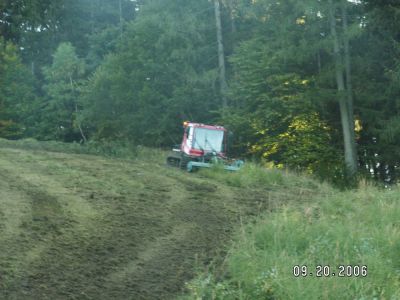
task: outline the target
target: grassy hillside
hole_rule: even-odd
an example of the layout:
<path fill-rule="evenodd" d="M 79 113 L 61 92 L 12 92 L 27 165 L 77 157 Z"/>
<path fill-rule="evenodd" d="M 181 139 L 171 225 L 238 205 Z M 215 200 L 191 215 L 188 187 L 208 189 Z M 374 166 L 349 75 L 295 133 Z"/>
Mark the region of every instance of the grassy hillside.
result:
<path fill-rule="evenodd" d="M 131 159 L 109 158 L 78 153 L 105 152 L 95 147 L 83 148 L 78 145 L 68 145 L 30 141 L 12 142 L 0 140 L 0 299 L 169 299 L 181 292 L 186 282 L 193 278 L 196 270 L 201 269 L 213 259 L 224 255 L 224 245 L 228 244 L 237 225 L 267 209 L 275 209 L 281 202 L 306 200 L 313 191 L 314 183 L 310 181 L 309 186 L 293 183 L 287 192 L 278 187 L 290 183 L 284 174 L 272 172 L 266 173 L 263 182 L 252 184 L 243 180 L 241 188 L 205 176 L 202 172 L 191 174 L 164 166 L 165 153 L 147 149 L 138 149 L 125 155 L 117 154 Z"/>
<path fill-rule="evenodd" d="M 136 148 L 132 151 L 98 145 L 87 147 L 30 141 L 12 142 L 0 140 L 0 299 L 172 299 L 187 292 L 183 298 L 206 299 L 337 299 L 399 299 L 400 253 L 399 194 L 398 190 L 380 191 L 367 187 L 355 192 L 339 192 L 324 184 L 320 184 L 310 179 L 274 170 L 266 170 L 249 163 L 240 173 L 227 173 L 217 169 L 190 174 L 164 165 L 165 152 Z M 292 270 L 293 265 L 308 265 L 310 273 L 316 264 L 331 265 L 368 265 L 368 277 L 331 278 L 293 277 Z M 108 158 L 93 153 L 126 158 Z"/>
<path fill-rule="evenodd" d="M 400 299 L 400 191 L 397 187 L 384 191 L 365 185 L 354 191 L 340 192 L 327 189 L 323 192 L 319 191 L 307 201 L 299 202 L 289 202 L 273 212 L 262 213 L 253 223 L 241 227 L 237 233 L 222 266 L 217 266 L 213 271 L 200 273 L 198 277 L 187 285 L 191 295 L 183 299 L 316 299 L 356 299 L 360 300 L 373 299 Z M 226 175 L 220 174 L 220 179 L 226 180 Z"/>

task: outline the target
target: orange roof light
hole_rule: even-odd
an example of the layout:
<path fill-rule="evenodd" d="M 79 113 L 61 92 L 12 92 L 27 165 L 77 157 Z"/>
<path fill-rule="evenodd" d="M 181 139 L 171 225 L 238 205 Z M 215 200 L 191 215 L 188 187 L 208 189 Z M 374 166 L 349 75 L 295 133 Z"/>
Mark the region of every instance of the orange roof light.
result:
<path fill-rule="evenodd" d="M 184 121 L 183 124 L 184 126 L 188 126 L 189 122 L 188 121 Z"/>

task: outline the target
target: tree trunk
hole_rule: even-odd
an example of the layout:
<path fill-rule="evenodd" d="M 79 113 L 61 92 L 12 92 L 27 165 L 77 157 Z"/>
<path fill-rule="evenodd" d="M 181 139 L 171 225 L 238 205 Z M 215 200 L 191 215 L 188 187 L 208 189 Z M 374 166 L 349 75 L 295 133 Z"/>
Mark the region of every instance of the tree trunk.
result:
<path fill-rule="evenodd" d="M 345 86 L 343 70 L 343 59 L 340 51 L 339 40 L 336 29 L 335 8 L 331 0 L 329 0 L 330 20 L 330 26 L 333 43 L 334 54 L 335 62 L 335 69 L 336 79 L 338 94 L 340 111 L 344 142 L 345 162 L 348 172 L 350 176 L 354 175 L 357 171 L 357 160 L 355 151 L 354 140 L 354 134 L 351 133 L 350 115 L 353 115 L 353 111 L 349 111 L 349 108 Z"/>
<path fill-rule="evenodd" d="M 77 125 L 84 143 L 87 143 L 87 139 L 82 129 L 80 122 L 77 120 L 76 121 Z M 77 119 L 78 112 L 78 106 L 76 102 L 77 101 L 74 101 L 76 117 Z M 72 78 L 73 77 L 69 76 L 71 88 L 73 92 L 74 91 L 73 82 Z"/>
<path fill-rule="evenodd" d="M 93 34 L 94 32 L 94 1 L 91 1 L 90 4 L 90 26 L 91 30 L 90 33 Z"/>
<path fill-rule="evenodd" d="M 87 143 L 87 139 L 82 129 L 79 121 L 77 121 L 78 128 L 80 132 L 82 138 L 85 144 Z M 75 110 L 77 116 L 78 114 L 78 106 L 76 102 L 75 103 Z"/>
<path fill-rule="evenodd" d="M 229 4 L 229 10 L 231 26 L 231 33 L 234 34 L 236 33 L 237 29 L 236 30 L 236 25 L 234 13 L 235 3 L 232 1 L 230 1 Z"/>
<path fill-rule="evenodd" d="M 220 4 L 219 0 L 214 0 L 215 15 L 216 21 L 217 38 L 218 50 L 219 73 L 220 83 L 220 88 L 222 99 L 222 105 L 223 109 L 227 109 L 227 102 L 226 93 L 227 87 L 226 78 L 225 59 L 223 42 L 222 29 L 221 21 Z"/>
<path fill-rule="evenodd" d="M 123 25 L 122 10 L 122 3 L 121 1 L 123 0 L 119 0 L 119 19 L 120 33 L 120 37 L 122 40 L 123 29 Z"/>
<path fill-rule="evenodd" d="M 355 124 L 354 120 L 353 95 L 351 75 L 351 64 L 350 55 L 349 40 L 348 33 L 347 10 L 347 2 L 342 0 L 341 6 L 343 33 L 344 58 L 346 74 L 346 79 L 347 99 L 349 115 L 349 119 L 351 127 L 352 138 L 355 142 L 355 133 L 354 129 Z M 356 143 L 353 143 L 354 149 L 354 153 L 357 154 Z"/>

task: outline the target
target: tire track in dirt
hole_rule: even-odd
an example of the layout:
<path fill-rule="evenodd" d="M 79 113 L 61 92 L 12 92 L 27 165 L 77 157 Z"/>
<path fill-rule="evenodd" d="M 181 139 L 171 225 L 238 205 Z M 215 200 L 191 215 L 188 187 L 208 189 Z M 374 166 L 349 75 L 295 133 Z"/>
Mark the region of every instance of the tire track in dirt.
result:
<path fill-rule="evenodd" d="M 243 207 L 235 191 L 222 185 L 210 184 L 207 180 L 176 170 L 167 169 L 153 163 L 127 162 L 91 156 L 44 152 L 33 152 L 21 150 L 0 149 L 0 170 L 9 174 L 4 180 L 13 189 L 7 194 L 20 193 L 25 202 L 31 202 L 31 218 L 36 220 L 21 226 L 22 222 L 14 224 L 26 235 L 14 238 L 15 254 L 1 257 L 0 264 L 7 259 L 16 260 L 22 258 L 20 264 L 13 262 L 11 267 L 17 267 L 19 273 L 10 275 L 9 284 L 4 295 L 11 298 L 21 299 L 171 299 L 184 288 L 184 283 L 193 277 L 195 265 L 203 266 L 230 237 L 230 233 Z M 24 245 L 18 250 L 17 245 Z"/>
<path fill-rule="evenodd" d="M 70 190 L 66 188 L 57 180 L 38 172 L 37 168 L 33 170 L 29 169 L 29 164 L 23 161 L 14 159 L 5 152 L 0 150 L 1 157 L 0 172 L 7 174 L 7 179 L 15 184 L 18 183 L 16 189 L 22 191 L 32 199 L 32 208 L 33 218 L 37 217 L 42 218 L 41 214 L 48 215 L 46 210 L 50 210 L 55 209 L 54 213 L 58 215 L 67 213 L 70 218 L 74 218 L 78 226 L 84 228 L 91 219 L 95 219 L 98 215 L 96 209 L 84 199 L 71 194 Z M 14 150 L 23 157 L 24 152 L 20 150 Z"/>
<path fill-rule="evenodd" d="M 106 298 L 123 299 L 123 289 L 131 290 L 129 299 L 168 299 L 173 297 L 194 274 L 195 265 L 203 265 L 212 254 L 215 249 L 227 240 L 230 227 L 226 222 L 226 216 L 219 215 L 220 209 L 212 205 L 209 200 L 219 199 L 219 195 L 214 194 L 216 189 L 211 191 L 207 188 L 193 197 L 186 193 L 182 193 L 181 201 L 175 201 L 173 209 L 175 213 L 168 222 L 176 224 L 171 233 L 161 237 L 143 247 L 137 257 L 109 276 L 110 284 Z M 187 186 L 181 184 L 181 189 L 187 191 Z"/>
<path fill-rule="evenodd" d="M 172 172 L 173 176 L 163 180 L 164 186 L 167 180 L 174 187 L 172 191 L 164 188 L 151 188 L 152 192 L 161 191 L 165 196 L 166 201 L 162 207 L 165 213 L 164 221 L 165 227 L 174 224 L 172 229 L 166 234 L 142 246 L 138 256 L 109 275 L 109 297 L 118 299 L 123 298 L 120 290 L 130 290 L 131 299 L 159 299 L 170 298 L 183 287 L 183 283 L 193 276 L 194 267 L 196 263 L 196 258 L 209 256 L 209 248 L 214 248 L 223 241 L 217 233 L 222 229 L 216 225 L 225 221 L 224 216 L 215 216 L 221 209 L 213 209 L 212 201 L 223 198 L 217 192 L 217 186 L 206 185 L 200 180 L 185 181 L 186 173 Z M 212 241 L 209 236 L 218 237 L 218 241 Z M 203 264 L 202 259 L 197 259 L 198 264 Z M 211 227 L 213 232 L 210 232 Z"/>
<path fill-rule="evenodd" d="M 9 282 L 9 290 L 15 290 L 28 291 L 32 285 L 29 281 L 30 271 L 38 261 L 42 260 L 44 255 L 52 250 L 52 241 L 54 237 L 62 235 L 67 236 L 85 235 L 90 227 L 90 220 L 99 217 L 95 209 L 88 205 L 84 199 L 78 199 L 69 195 L 69 191 L 61 186 L 57 181 L 29 169 L 27 164 L 15 157 L 7 155 L 8 154 L 1 150 L 0 171 L 2 185 L 6 185 L 7 189 L 2 191 L 0 201 L 6 215 L 12 216 L 12 205 L 25 208 L 20 210 L 20 217 L 7 224 L 12 224 L 13 235 L 7 237 L 5 232 L 1 232 L 0 237 L 8 239 L 0 246 L 1 256 L 0 274 L 5 282 Z M 22 217 L 21 212 L 25 213 Z"/>
<path fill-rule="evenodd" d="M 0 171 L 0 233 L 0 245 L 5 243 L 7 239 L 9 239 L 21 232 L 20 225 L 25 221 L 31 219 L 31 210 L 30 212 L 31 199 L 22 192 L 15 190 L 7 181 L 4 177 L 7 175 Z"/>

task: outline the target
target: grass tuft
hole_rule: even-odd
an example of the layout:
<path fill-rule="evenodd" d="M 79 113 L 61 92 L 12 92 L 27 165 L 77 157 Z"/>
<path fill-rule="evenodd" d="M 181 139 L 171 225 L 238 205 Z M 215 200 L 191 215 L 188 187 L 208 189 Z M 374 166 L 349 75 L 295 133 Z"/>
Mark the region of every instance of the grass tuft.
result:
<path fill-rule="evenodd" d="M 116 142 L 104 141 L 90 141 L 86 144 L 72 143 L 66 143 L 54 141 L 39 141 L 29 138 L 15 141 L 3 139 L 0 138 L 0 147 L 27 150 L 44 151 L 74 154 L 85 154 L 116 158 L 127 159 L 150 161 L 160 163 L 164 160 L 165 155 L 163 151 L 158 149 L 153 149 L 130 143 L 126 141 Z"/>
<path fill-rule="evenodd" d="M 340 192 L 315 198 L 313 201 L 297 205 L 290 203 L 275 212 L 264 215 L 254 224 L 247 225 L 236 235 L 234 243 L 227 257 L 227 275 L 221 280 L 216 280 L 214 274 L 203 274 L 187 285 L 190 292 L 188 299 L 332 299 L 400 299 L 400 201 L 400 189 L 383 191 L 367 186 L 363 190 Z M 339 277 L 339 265 L 352 266 L 367 266 L 367 276 L 350 275 Z M 330 272 L 336 276 L 316 277 L 316 267 L 320 266 L 330 266 Z M 295 265 L 308 267 L 307 277 L 293 275 L 293 269 Z"/>
<path fill-rule="evenodd" d="M 235 172 L 231 172 L 227 171 L 222 168 L 218 167 L 207 169 L 202 170 L 202 174 L 207 177 L 227 184 L 231 186 L 238 187 L 250 187 L 269 188 L 273 186 L 282 185 L 284 182 L 284 175 L 281 171 L 274 169 L 267 169 L 260 166 L 254 163 L 246 163 L 240 170 Z"/>

